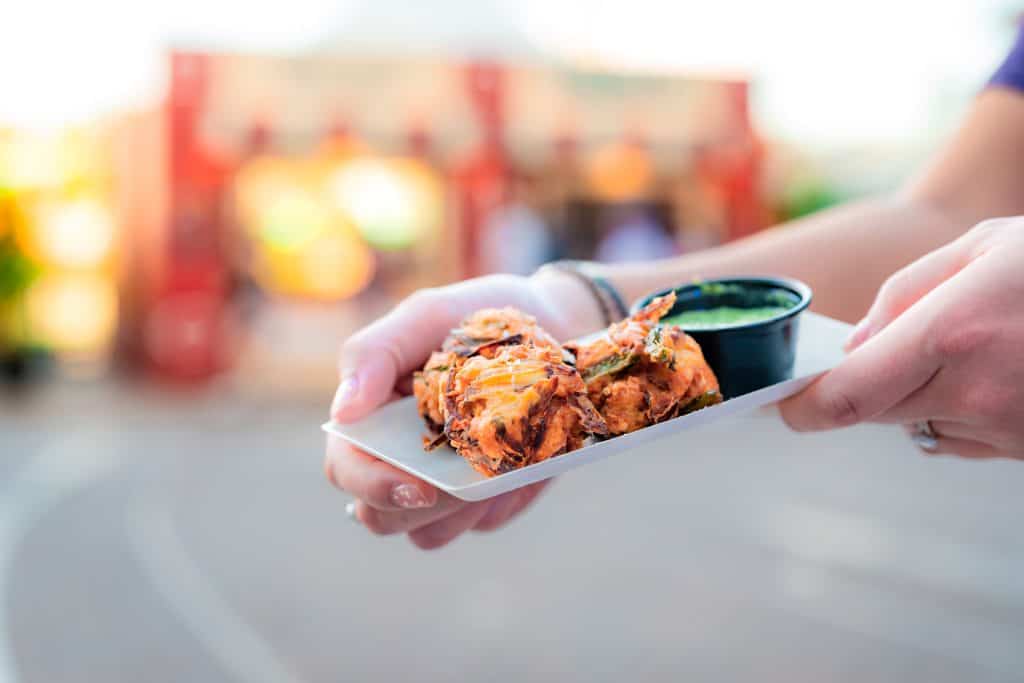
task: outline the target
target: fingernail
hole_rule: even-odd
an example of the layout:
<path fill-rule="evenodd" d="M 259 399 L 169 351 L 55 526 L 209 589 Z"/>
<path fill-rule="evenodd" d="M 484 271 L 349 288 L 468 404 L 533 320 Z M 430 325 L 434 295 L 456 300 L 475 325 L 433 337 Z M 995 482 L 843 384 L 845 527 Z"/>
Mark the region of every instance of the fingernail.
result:
<path fill-rule="evenodd" d="M 343 379 L 339 385 L 331 405 L 331 414 L 333 415 L 340 411 L 357 393 L 359 385 L 357 377 L 353 374 L 349 374 Z"/>
<path fill-rule="evenodd" d="M 844 346 L 845 351 L 852 351 L 872 336 L 873 332 L 869 319 L 866 317 L 859 321 L 849 336 Z"/>
<path fill-rule="evenodd" d="M 396 486 L 391 490 L 390 497 L 391 502 L 398 507 L 412 509 L 428 507 L 431 505 L 427 498 L 419 488 L 410 484 L 401 484 Z"/>

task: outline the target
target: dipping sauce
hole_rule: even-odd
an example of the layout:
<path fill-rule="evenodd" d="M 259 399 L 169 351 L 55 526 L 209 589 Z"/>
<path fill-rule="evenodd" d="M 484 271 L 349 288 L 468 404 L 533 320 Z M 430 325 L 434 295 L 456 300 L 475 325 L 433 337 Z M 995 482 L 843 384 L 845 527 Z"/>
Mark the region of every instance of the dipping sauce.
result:
<path fill-rule="evenodd" d="M 794 370 L 800 317 L 811 301 L 812 293 L 805 284 L 788 278 L 748 276 L 687 283 L 652 293 L 634 303 L 634 313 L 655 298 L 674 290 L 677 298 L 675 304 L 662 319 L 663 323 L 680 325 L 700 346 L 705 358 L 717 377 L 723 397 L 726 401 L 792 378 Z"/>
<path fill-rule="evenodd" d="M 729 306 L 720 306 L 708 309 L 683 311 L 679 313 L 667 316 L 661 320 L 662 324 L 677 325 L 689 330 L 710 329 L 726 326 L 742 325 L 772 318 L 790 310 L 791 306 L 765 306 L 745 308 Z"/>

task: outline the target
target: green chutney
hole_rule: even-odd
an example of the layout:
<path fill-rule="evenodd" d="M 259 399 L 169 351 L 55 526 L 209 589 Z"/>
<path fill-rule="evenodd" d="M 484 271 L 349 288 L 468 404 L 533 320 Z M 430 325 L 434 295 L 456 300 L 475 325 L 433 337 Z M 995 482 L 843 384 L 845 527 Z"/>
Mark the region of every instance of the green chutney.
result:
<path fill-rule="evenodd" d="M 793 306 L 766 306 L 746 308 L 727 306 L 722 306 L 708 309 L 686 311 L 661 318 L 661 324 L 677 325 L 685 329 L 696 330 L 706 329 L 747 324 L 775 317 L 790 310 Z"/>

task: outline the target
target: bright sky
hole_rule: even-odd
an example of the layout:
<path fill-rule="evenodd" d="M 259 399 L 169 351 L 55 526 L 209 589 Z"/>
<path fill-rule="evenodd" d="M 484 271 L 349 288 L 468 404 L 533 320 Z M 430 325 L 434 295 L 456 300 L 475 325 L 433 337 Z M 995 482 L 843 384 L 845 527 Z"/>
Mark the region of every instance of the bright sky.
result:
<path fill-rule="evenodd" d="M 769 133 L 804 142 L 838 144 L 918 139 L 945 128 L 1004 53 L 1013 35 L 1011 17 L 1024 4 L 1006 0 L 712 0 L 632 0 L 628 3 L 597 0 L 293 0 L 271 3 L 231 0 L 177 0 L 173 4 L 117 0 L 12 0 L 0 23 L 0 124 L 53 126 L 152 101 L 163 86 L 162 50 L 169 44 L 202 45 L 224 49 L 302 51 L 323 45 L 434 49 L 444 47 L 471 52 L 497 45 L 507 53 L 535 51 L 573 60 L 642 69 L 741 70 L 757 79 L 756 114 Z"/>

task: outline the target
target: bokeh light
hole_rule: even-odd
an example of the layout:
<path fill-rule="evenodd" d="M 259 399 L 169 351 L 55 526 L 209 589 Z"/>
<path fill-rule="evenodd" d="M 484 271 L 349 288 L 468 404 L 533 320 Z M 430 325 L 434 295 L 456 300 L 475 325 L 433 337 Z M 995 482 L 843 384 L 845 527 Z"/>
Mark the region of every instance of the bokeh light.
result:
<path fill-rule="evenodd" d="M 258 283 L 267 291 L 278 294 L 329 301 L 345 299 L 355 295 L 367 286 L 373 277 L 375 266 L 374 256 L 352 224 L 339 215 L 334 215 L 329 225 L 311 241 L 297 251 L 284 252 L 272 249 L 260 249 L 255 257 L 254 275 Z"/>
<path fill-rule="evenodd" d="M 91 273 L 54 273 L 41 276 L 28 290 L 25 302 L 25 310 L 29 328 L 38 343 L 59 352 L 84 355 L 99 354 L 108 349 L 115 335 L 118 315 L 118 297 L 115 284 L 110 278 Z"/>
<path fill-rule="evenodd" d="M 588 165 L 587 178 L 591 190 L 597 198 L 610 202 L 623 202 L 641 199 L 651 192 L 654 183 L 655 173 L 650 156 L 642 146 L 630 141 L 621 141 L 601 148 L 594 153 Z"/>
<path fill-rule="evenodd" d="M 269 243 L 276 248 L 286 250 L 298 248 L 310 241 L 323 226 L 319 208 L 312 206 L 309 196 L 317 193 L 317 179 L 307 164 L 300 160 L 265 155 L 249 161 L 239 170 L 235 182 L 236 207 L 242 225 L 253 239 Z"/>
<path fill-rule="evenodd" d="M 329 179 L 329 194 L 335 206 L 351 218 L 369 244 L 381 250 L 399 250 L 409 248 L 435 230 L 441 220 L 441 201 L 439 185 L 429 168 L 413 159 L 360 157 L 343 164 Z"/>
<path fill-rule="evenodd" d="M 307 247 L 318 237 L 329 229 L 332 219 L 331 212 L 316 196 L 299 188 L 282 188 L 266 199 L 265 208 L 258 214 L 256 222 L 259 238 L 265 247 L 271 250 L 284 253 L 295 253 Z"/>
<path fill-rule="evenodd" d="M 13 190 L 56 188 L 87 180 L 98 181 L 104 161 L 101 142 L 97 137 L 77 130 L 51 131 L 47 132 L 19 130 L 4 131 L 0 128 L 0 186 Z"/>
<path fill-rule="evenodd" d="M 239 173 L 236 183 L 236 198 L 239 218 L 253 241 L 251 272 L 255 280 L 264 290 L 275 294 L 328 301 L 341 300 L 355 295 L 369 284 L 375 271 L 375 258 L 353 223 L 329 201 L 324 191 L 325 181 L 333 167 L 322 154 L 309 159 L 291 159 L 279 157 L 263 157 L 249 162 Z M 344 153 L 338 158 L 342 164 L 350 157 Z"/>
<path fill-rule="evenodd" d="M 32 218 L 24 224 L 22 231 L 25 251 L 41 264 L 62 268 L 75 269 L 102 267 L 113 256 L 116 234 L 116 226 L 109 208 L 99 201 L 92 199 L 78 199 L 69 201 L 43 203 L 34 210 Z"/>

